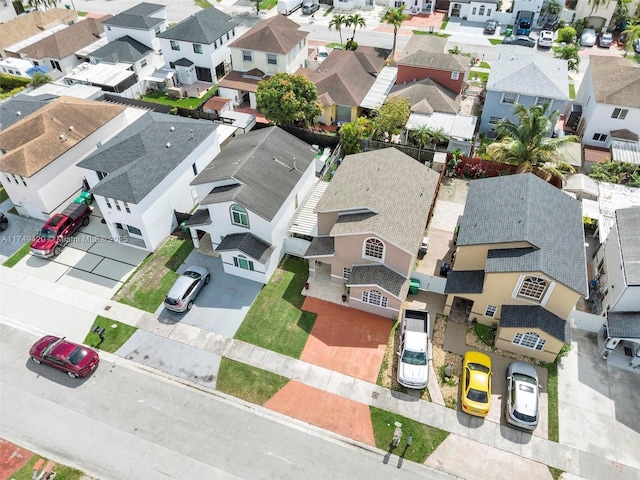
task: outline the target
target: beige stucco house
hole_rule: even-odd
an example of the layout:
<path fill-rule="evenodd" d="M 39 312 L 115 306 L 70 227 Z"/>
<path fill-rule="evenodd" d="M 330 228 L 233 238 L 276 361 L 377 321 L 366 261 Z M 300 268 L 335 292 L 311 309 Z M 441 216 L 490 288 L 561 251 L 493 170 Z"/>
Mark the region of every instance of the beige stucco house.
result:
<path fill-rule="evenodd" d="M 394 148 L 380 150 L 346 156 L 316 207 L 318 219 L 318 237 L 313 239 L 305 255 L 309 260 L 310 277 L 315 278 L 317 269 L 325 264 L 331 268 L 331 283 L 344 284 L 348 296 L 349 306 L 390 318 L 397 314 L 408 291 L 409 280 L 424 233 L 429 213 L 435 197 L 439 175 L 434 171 Z"/>
<path fill-rule="evenodd" d="M 459 222 L 454 265 L 448 276 L 445 291 L 447 298 L 444 313 L 487 324 L 499 323 L 495 347 L 547 361 L 553 361 L 564 344 L 570 344 L 570 327 L 567 320 L 581 296 L 587 296 L 587 275 L 581 207 L 581 203 L 531 173 L 471 181 L 464 212 Z"/>

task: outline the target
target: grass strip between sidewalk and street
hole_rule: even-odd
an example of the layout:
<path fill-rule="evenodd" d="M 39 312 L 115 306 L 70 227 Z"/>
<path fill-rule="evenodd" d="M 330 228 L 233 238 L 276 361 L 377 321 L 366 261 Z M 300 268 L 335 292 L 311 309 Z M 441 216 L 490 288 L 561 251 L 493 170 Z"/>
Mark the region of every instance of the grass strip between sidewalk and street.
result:
<path fill-rule="evenodd" d="M 548 372 L 547 386 L 548 408 L 548 438 L 550 441 L 559 442 L 559 430 L 558 407 L 558 370 L 557 363 L 551 363 L 546 365 Z"/>
<path fill-rule="evenodd" d="M 303 259 L 285 256 L 269 282 L 262 288 L 237 332 L 234 338 L 295 358 L 299 358 L 305 345 L 316 318 L 317 314 L 301 310 L 305 298 L 301 293 L 308 276 L 308 266 L 307 261 Z"/>
<path fill-rule="evenodd" d="M 34 471 L 33 468 L 36 462 L 41 458 L 45 459 L 45 465 L 48 460 L 44 457 L 41 457 L 37 455 L 33 455 L 29 461 L 21 468 L 7 477 L 10 479 L 15 480 L 33 480 Z M 80 480 L 84 478 L 87 478 L 83 472 L 72 467 L 56 463 L 53 471 L 56 473 L 55 478 L 62 480 Z"/>
<path fill-rule="evenodd" d="M 488 41 L 493 45 L 495 45 L 502 44 L 503 40 L 504 39 L 498 38 L 489 38 Z"/>
<path fill-rule="evenodd" d="M 97 316 L 92 326 L 83 343 L 88 346 L 112 353 L 116 352 L 135 332 L 138 328 L 101 316 Z M 104 337 L 104 341 L 101 341 L 100 337 L 92 331 L 96 327 L 105 328 Z"/>
<path fill-rule="evenodd" d="M 252 403 L 262 406 L 279 391 L 286 385 L 289 379 L 280 375 L 226 358 L 222 358 L 218 372 L 216 384 L 216 389 L 220 391 Z"/>
<path fill-rule="evenodd" d="M 19 249 L 10 257 L 3 263 L 3 266 L 11 268 L 21 261 L 25 257 L 30 253 L 30 244 L 26 243 Z"/>
<path fill-rule="evenodd" d="M 438 447 L 448 436 L 449 432 L 429 426 L 397 414 L 370 406 L 370 413 L 374 436 L 377 448 L 390 452 L 412 461 L 422 464 Z M 400 422 L 403 435 L 397 447 L 392 448 L 391 443 L 395 428 L 395 422 Z M 407 447 L 407 438 L 412 434 L 412 445 Z"/>

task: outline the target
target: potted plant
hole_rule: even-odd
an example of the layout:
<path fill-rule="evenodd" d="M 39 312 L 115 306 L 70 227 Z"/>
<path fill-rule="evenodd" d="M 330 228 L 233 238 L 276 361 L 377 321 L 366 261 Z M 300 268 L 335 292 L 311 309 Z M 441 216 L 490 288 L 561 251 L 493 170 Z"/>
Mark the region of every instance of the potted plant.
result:
<path fill-rule="evenodd" d="M 344 292 L 342 295 L 342 301 L 345 302 L 347 301 L 349 292 L 349 288 L 345 283 L 344 288 Z"/>

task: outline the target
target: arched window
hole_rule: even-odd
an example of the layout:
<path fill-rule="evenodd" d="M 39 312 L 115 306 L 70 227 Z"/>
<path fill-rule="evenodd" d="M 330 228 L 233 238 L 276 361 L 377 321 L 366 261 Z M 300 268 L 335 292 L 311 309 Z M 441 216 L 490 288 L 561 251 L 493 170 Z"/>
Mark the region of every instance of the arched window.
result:
<path fill-rule="evenodd" d="M 252 261 L 247 259 L 247 257 L 241 254 L 236 257 L 233 257 L 234 263 L 235 266 L 246 270 L 254 271 L 254 265 Z"/>
<path fill-rule="evenodd" d="M 533 276 L 529 276 L 524 278 L 518 293 L 518 296 L 526 297 L 527 298 L 536 300 L 540 300 L 542 299 L 547 288 L 547 284 L 546 280 L 538 277 Z"/>
<path fill-rule="evenodd" d="M 367 303 L 374 305 L 383 307 L 387 307 L 388 297 L 382 296 L 380 292 L 376 290 L 369 291 L 364 291 L 362 295 L 362 302 Z"/>
<path fill-rule="evenodd" d="M 384 256 L 384 246 L 383 242 L 378 239 L 374 238 L 368 238 L 365 242 L 364 257 L 374 259 L 382 260 Z"/>
<path fill-rule="evenodd" d="M 537 333 L 533 332 L 524 333 L 516 333 L 512 343 L 518 345 L 528 348 L 537 350 L 542 351 L 547 341 L 542 339 Z"/>
<path fill-rule="evenodd" d="M 483 4 L 479 9 L 479 15 L 482 16 L 483 16 L 485 11 L 485 7 Z"/>
<path fill-rule="evenodd" d="M 249 227 L 248 215 L 246 209 L 238 205 L 233 205 L 231 208 L 231 219 L 233 224 L 242 226 Z"/>

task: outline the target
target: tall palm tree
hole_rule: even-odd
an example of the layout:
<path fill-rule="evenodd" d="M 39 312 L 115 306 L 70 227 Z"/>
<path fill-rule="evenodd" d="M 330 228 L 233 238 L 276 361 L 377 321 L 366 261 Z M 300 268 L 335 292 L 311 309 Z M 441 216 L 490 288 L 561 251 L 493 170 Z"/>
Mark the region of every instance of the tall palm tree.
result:
<path fill-rule="evenodd" d="M 334 27 L 339 33 L 340 37 L 340 44 L 342 48 L 343 43 L 341 31 L 342 27 L 346 25 L 347 20 L 345 16 L 340 14 L 335 14 L 330 21 L 328 26 L 330 31 Z"/>
<path fill-rule="evenodd" d="M 640 23 L 635 23 L 637 24 L 629 25 L 623 33 L 626 34 L 626 38 L 624 47 L 625 49 L 625 57 L 627 52 L 633 50 L 633 43 L 636 39 L 640 39 Z"/>
<path fill-rule="evenodd" d="M 353 27 L 353 35 L 351 39 L 355 43 L 355 35 L 357 27 L 364 28 L 366 24 L 365 18 L 361 15 L 357 13 L 348 16 L 345 22 L 345 26 L 349 27 Z"/>
<path fill-rule="evenodd" d="M 411 131 L 412 137 L 421 148 L 434 147 L 439 143 L 443 143 L 449 140 L 450 136 L 445 133 L 443 129 L 433 129 L 423 125 Z"/>
<path fill-rule="evenodd" d="M 49 10 L 47 9 L 52 8 L 56 7 L 60 0 L 28 0 L 27 4 L 31 7 L 35 8 L 38 10 Z"/>
<path fill-rule="evenodd" d="M 550 138 L 549 134 L 556 123 L 560 113 L 556 110 L 546 116 L 547 107 L 535 105 L 527 107 L 516 103 L 514 111 L 519 123 L 515 123 L 508 119 L 502 119 L 496 126 L 498 141 L 491 144 L 487 147 L 487 154 L 495 161 L 517 165 L 517 173 L 532 172 L 546 181 L 561 185 L 564 180 L 564 173 L 576 172 L 573 167 L 560 159 L 559 149 L 568 143 L 579 141 L 577 137 L 572 135 L 558 138 Z"/>
<path fill-rule="evenodd" d="M 557 0 L 550 0 L 542 9 L 541 14 L 547 18 L 551 17 L 552 19 L 556 19 L 558 15 L 562 12 L 563 8 Z"/>
<path fill-rule="evenodd" d="M 579 62 L 580 64 L 579 47 L 576 45 L 565 45 L 564 47 L 560 47 L 555 53 L 554 51 L 554 57 L 563 59 L 567 61 L 568 69 L 577 73 L 579 72 Z"/>
<path fill-rule="evenodd" d="M 390 8 L 387 10 L 382 18 L 382 21 L 393 26 L 394 28 L 393 35 L 394 33 L 393 41 L 393 45 L 391 54 L 391 58 L 394 58 L 396 46 L 396 42 L 397 32 L 402 23 L 410 17 L 410 15 L 404 13 L 404 6 L 396 8 Z"/>

